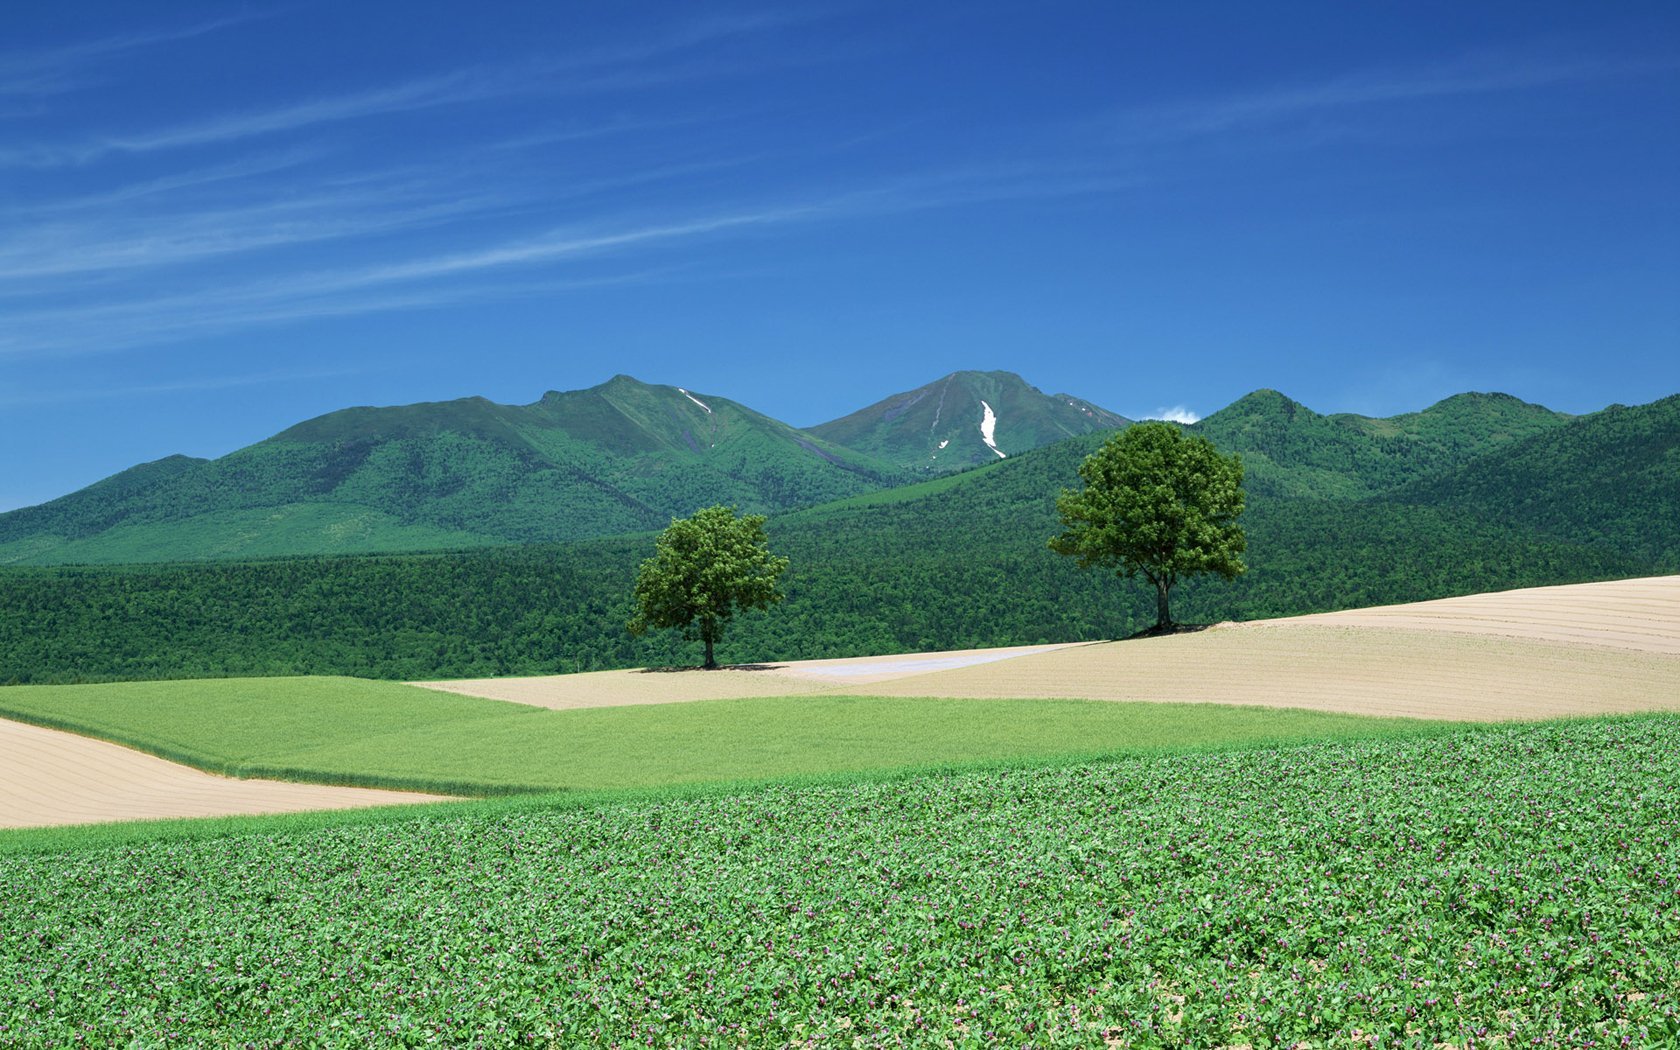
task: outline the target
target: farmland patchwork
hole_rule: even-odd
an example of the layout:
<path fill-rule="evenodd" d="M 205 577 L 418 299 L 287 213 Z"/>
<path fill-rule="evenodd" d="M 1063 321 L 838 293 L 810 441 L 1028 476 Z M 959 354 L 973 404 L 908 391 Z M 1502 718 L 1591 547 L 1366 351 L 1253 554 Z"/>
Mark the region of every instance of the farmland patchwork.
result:
<path fill-rule="evenodd" d="M 1431 737 L 1194 755 L 556 808 L 526 804 L 334 828 L 0 857 L 0 1042 L 149 1044 L 180 1037 L 219 1043 L 573 1045 L 1221 1046 L 1356 1045 L 1550 1046 L 1671 1045 L 1680 1034 L 1680 718 L 1654 717 L 1468 729 Z"/>

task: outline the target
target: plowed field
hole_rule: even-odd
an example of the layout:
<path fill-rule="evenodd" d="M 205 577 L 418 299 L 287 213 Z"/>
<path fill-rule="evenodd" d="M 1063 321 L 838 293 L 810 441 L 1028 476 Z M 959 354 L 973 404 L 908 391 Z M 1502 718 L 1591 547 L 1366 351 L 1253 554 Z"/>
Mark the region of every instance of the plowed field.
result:
<path fill-rule="evenodd" d="M 624 672 L 428 684 L 436 688 L 541 706 L 569 708 L 795 694 L 1174 701 L 1297 707 L 1360 714 L 1485 721 L 1680 709 L 1680 575 L 1484 594 L 1436 601 L 1239 624 L 1159 638 L 1079 645 L 783 663 L 747 671 Z"/>
<path fill-rule="evenodd" d="M 442 801 L 444 797 L 403 792 L 218 777 L 117 745 L 0 718 L 0 828 L 14 828 L 148 819 L 278 813 Z"/>

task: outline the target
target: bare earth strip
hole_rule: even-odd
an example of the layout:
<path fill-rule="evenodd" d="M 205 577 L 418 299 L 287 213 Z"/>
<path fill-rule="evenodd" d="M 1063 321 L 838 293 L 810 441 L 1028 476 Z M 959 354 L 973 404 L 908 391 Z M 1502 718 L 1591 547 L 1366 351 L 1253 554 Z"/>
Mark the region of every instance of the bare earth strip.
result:
<path fill-rule="evenodd" d="M 530 677 L 518 677 L 410 683 L 427 688 L 554 709 L 642 705 L 702 700 L 857 692 L 853 686 L 946 669 L 982 664 L 1070 647 L 1064 644 L 788 662 L 757 666 L 751 669 L 725 668 L 708 672 L 697 670 L 627 670 Z"/>
<path fill-rule="evenodd" d="M 1291 626 L 1262 629 L 1235 627 L 1150 639 L 1096 644 L 984 666 L 929 674 L 861 687 L 857 694 L 978 698 L 1036 697 L 1128 701 L 1169 701 L 1293 707 L 1359 714 L 1484 721 L 1680 709 L 1680 656 L 1434 631 L 1362 627 Z"/>
<path fill-rule="evenodd" d="M 778 664 L 760 670 L 674 673 L 609 672 L 539 678 L 420 683 L 436 688 L 556 709 L 806 693 L 969 698 L 1070 698 L 1123 701 L 1172 701 L 1296 707 L 1352 713 L 1457 720 L 1522 719 L 1680 709 L 1680 576 L 1485 593 L 1444 600 L 1232 625 L 1162 639 Z"/>
<path fill-rule="evenodd" d="M 416 793 L 218 777 L 114 744 L 0 718 L 0 828 L 38 827 L 149 819 L 264 814 L 444 801 L 446 797 Z"/>

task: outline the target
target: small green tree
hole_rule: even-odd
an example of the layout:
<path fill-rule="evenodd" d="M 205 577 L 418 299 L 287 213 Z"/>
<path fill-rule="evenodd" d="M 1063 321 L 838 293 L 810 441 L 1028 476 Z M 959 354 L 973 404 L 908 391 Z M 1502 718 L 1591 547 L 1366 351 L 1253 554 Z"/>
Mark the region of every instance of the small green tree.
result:
<path fill-rule="evenodd" d="M 790 562 L 769 552 L 762 514 L 737 517 L 733 507 L 713 506 L 684 519 L 674 519 L 657 540 L 655 555 L 641 563 L 634 588 L 637 613 L 626 625 L 631 634 L 639 636 L 650 628 L 680 628 L 685 638 L 705 643 L 705 669 L 715 669 L 714 647 L 724 626 L 737 609 L 763 607 L 783 599 L 776 582 Z"/>
<path fill-rule="evenodd" d="M 1206 437 L 1185 435 L 1177 425 L 1161 422 L 1138 423 L 1114 435 L 1078 468 L 1085 485 L 1082 491 L 1062 490 L 1056 505 L 1066 532 L 1050 541 L 1051 550 L 1076 558 L 1082 568 L 1114 567 L 1119 577 L 1143 576 L 1156 588 L 1157 620 L 1152 632 L 1165 632 L 1173 626 L 1169 606 L 1170 591 L 1182 577 L 1208 571 L 1231 579 L 1244 572 L 1245 537 L 1236 520 L 1244 508 L 1241 459 L 1223 456 Z"/>

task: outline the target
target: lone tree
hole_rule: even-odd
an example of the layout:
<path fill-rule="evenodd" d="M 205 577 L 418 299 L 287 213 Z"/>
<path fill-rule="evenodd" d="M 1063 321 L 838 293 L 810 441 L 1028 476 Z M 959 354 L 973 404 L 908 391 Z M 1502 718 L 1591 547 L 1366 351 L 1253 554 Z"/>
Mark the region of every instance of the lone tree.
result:
<path fill-rule="evenodd" d="M 1063 490 L 1056 503 L 1065 532 L 1049 541 L 1052 551 L 1075 557 L 1082 568 L 1113 566 L 1120 577 L 1144 576 L 1156 589 L 1157 621 L 1150 633 L 1165 633 L 1173 627 L 1169 606 L 1170 591 L 1182 577 L 1207 571 L 1232 579 L 1246 570 L 1241 557 L 1247 543 L 1236 519 L 1244 507 L 1241 460 L 1221 455 L 1210 441 L 1200 436 L 1186 436 L 1178 426 L 1160 421 L 1135 424 L 1112 437 L 1080 465 L 1083 491 Z"/>
<path fill-rule="evenodd" d="M 782 600 L 776 581 L 789 565 L 788 560 L 769 553 L 762 514 L 737 517 L 733 507 L 712 506 L 684 519 L 674 519 L 656 541 L 656 553 L 640 565 L 634 589 L 637 612 L 626 626 L 632 635 L 641 635 L 650 628 L 680 628 L 685 638 L 704 642 L 706 669 L 717 669 L 713 651 L 724 626 L 738 608 L 762 607 Z"/>

